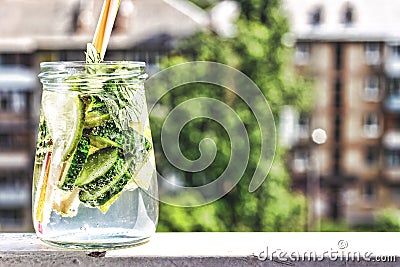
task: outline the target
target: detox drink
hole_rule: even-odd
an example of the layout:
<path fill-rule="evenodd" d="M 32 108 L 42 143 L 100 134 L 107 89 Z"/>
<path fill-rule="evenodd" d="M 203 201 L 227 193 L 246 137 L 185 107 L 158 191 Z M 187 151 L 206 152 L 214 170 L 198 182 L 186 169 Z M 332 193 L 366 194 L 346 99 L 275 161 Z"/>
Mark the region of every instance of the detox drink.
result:
<path fill-rule="evenodd" d="M 33 222 L 38 237 L 47 243 L 74 248 L 104 248 L 128 246 L 146 241 L 155 232 L 158 215 L 157 187 L 154 154 L 145 96 L 144 81 L 146 77 L 144 63 L 136 62 L 111 62 L 95 63 L 73 62 L 48 62 L 41 64 L 41 72 L 39 76 L 43 86 L 34 171 L 33 188 Z"/>

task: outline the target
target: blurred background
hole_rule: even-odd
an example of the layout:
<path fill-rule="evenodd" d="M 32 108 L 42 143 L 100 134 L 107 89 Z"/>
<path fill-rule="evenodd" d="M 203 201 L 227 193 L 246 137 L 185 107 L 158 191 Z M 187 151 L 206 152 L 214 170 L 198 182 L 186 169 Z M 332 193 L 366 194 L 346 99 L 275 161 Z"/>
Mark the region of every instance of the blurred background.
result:
<path fill-rule="evenodd" d="M 245 174 L 236 187 L 220 200 L 202 207 L 184 208 L 161 204 L 158 231 L 395 231 L 400 230 L 400 79 L 400 2 L 385 0 L 340 0 L 336 1 L 310 0 L 247 0 L 229 1 L 207 0 L 122 0 L 105 60 L 145 60 L 150 75 L 171 65 L 194 60 L 206 60 L 227 64 L 247 74 L 264 93 L 271 107 L 276 123 L 278 138 L 277 154 L 268 178 L 256 192 L 248 192 L 249 181 L 258 165 L 260 133 L 254 116 L 242 100 L 223 88 L 204 84 L 180 86 L 164 97 L 153 111 L 150 117 L 158 171 L 174 183 L 190 186 L 202 185 L 216 179 L 224 170 L 230 155 L 229 139 L 221 126 L 204 119 L 195 120 L 184 127 L 180 137 L 180 146 L 184 155 L 191 159 L 199 157 L 198 143 L 205 137 L 212 138 L 218 147 L 217 157 L 210 167 L 198 173 L 187 173 L 171 166 L 163 155 L 160 140 L 162 121 L 158 113 L 167 112 L 183 101 L 201 96 L 219 99 L 230 105 L 244 122 L 250 135 L 250 142 L 253 149 Z M 40 104 L 41 86 L 37 78 L 40 61 L 84 60 L 86 43 L 91 41 L 102 4 L 101 0 L 0 0 L 0 183 L 0 232 L 33 232 L 31 217 L 31 186 L 36 134 Z M 184 195 L 177 192 L 171 197 L 193 200 L 202 196 Z"/>

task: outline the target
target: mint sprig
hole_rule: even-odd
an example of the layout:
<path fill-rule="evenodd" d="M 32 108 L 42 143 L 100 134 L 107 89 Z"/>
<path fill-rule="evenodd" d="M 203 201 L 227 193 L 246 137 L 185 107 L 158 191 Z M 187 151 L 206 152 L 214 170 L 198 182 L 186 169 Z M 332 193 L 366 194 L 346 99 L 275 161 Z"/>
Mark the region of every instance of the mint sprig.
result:
<path fill-rule="evenodd" d="M 86 63 L 100 63 L 103 61 L 100 54 L 97 50 L 92 43 L 87 43 L 87 50 L 85 54 L 86 54 Z"/>

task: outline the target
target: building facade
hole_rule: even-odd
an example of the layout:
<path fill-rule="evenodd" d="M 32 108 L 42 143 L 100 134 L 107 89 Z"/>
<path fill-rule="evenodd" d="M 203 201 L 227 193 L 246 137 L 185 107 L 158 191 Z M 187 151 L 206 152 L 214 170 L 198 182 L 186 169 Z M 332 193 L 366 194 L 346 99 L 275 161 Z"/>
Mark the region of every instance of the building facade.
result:
<path fill-rule="evenodd" d="M 400 3 L 368 0 L 364 1 L 324 1 L 310 0 L 306 1 L 286 0 L 282 4 L 288 15 L 295 43 L 294 62 L 298 73 L 313 80 L 315 93 L 315 108 L 310 116 L 300 116 L 297 129 L 305 129 L 305 134 L 299 135 L 292 148 L 291 159 L 293 186 L 315 196 L 315 187 L 306 186 L 315 182 L 311 179 L 317 179 L 318 188 L 316 197 L 312 198 L 313 211 L 319 216 L 343 220 L 354 225 L 372 223 L 377 214 L 384 208 L 400 208 L 400 33 L 395 28 L 400 22 L 395 10 L 400 9 Z M 316 128 L 326 132 L 326 141 L 320 144 L 313 142 L 313 132 Z"/>
<path fill-rule="evenodd" d="M 34 119 L 34 110 L 33 105 L 35 100 L 36 82 L 36 76 L 27 66 L 3 65 L 0 68 L 0 231 L 17 231 L 21 229 L 29 229 L 31 222 L 29 214 L 31 209 L 29 205 L 31 196 L 30 179 L 32 173 L 34 146 L 34 127 L 33 123 Z"/>

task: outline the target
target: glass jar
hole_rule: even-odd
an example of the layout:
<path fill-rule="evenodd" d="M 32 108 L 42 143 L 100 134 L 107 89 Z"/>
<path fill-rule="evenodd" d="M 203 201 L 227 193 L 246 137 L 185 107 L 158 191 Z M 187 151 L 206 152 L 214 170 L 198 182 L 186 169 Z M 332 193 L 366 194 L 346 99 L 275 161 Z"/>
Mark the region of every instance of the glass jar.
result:
<path fill-rule="evenodd" d="M 144 82 L 147 76 L 145 72 L 145 64 L 141 62 L 107 62 L 92 64 L 81 62 L 45 62 L 40 64 L 41 70 L 39 77 L 43 87 L 33 180 L 33 221 L 37 236 L 45 242 L 63 247 L 88 249 L 124 247 L 144 242 L 155 232 L 158 216 L 157 185 L 154 154 L 145 95 Z"/>

